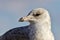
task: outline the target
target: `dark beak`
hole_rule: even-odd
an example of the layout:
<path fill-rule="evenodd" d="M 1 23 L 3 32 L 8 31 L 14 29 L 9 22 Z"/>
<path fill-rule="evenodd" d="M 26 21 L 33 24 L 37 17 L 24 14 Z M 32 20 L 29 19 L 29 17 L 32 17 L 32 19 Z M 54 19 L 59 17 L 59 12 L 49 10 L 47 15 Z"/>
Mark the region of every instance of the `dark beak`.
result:
<path fill-rule="evenodd" d="M 23 22 L 24 20 L 22 16 L 19 20 L 19 22 Z"/>

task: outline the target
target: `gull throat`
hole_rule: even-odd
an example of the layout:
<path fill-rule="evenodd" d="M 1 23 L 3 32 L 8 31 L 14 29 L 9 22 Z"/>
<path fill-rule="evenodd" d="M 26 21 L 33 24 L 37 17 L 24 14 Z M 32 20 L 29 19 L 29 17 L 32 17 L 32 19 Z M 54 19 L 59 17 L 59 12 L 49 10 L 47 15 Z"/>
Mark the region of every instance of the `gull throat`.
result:
<path fill-rule="evenodd" d="M 39 22 L 35 24 L 31 24 L 29 28 L 30 29 L 30 33 L 29 34 L 30 40 L 54 40 L 54 39 L 53 35 L 51 31 L 51 26 L 49 21 L 45 21 L 42 23 Z"/>

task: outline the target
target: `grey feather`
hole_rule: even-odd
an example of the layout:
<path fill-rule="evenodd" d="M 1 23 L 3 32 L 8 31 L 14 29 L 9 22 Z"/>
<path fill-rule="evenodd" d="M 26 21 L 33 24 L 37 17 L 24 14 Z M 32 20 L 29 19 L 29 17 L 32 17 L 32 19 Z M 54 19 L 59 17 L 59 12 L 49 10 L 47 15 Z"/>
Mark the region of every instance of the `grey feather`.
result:
<path fill-rule="evenodd" d="M 27 26 L 25 27 L 20 27 L 12 29 L 7 32 L 3 35 L 2 36 L 0 39 L 1 40 L 29 40 L 29 39 L 28 35 L 29 31 L 27 28 L 29 27 Z"/>

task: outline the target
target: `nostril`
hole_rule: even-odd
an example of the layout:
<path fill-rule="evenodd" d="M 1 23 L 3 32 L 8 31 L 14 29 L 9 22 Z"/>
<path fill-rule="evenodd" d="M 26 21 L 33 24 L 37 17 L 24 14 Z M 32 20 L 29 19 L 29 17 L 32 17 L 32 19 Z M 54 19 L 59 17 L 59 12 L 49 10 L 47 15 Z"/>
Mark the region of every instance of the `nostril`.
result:
<path fill-rule="evenodd" d="M 19 20 L 19 22 L 23 22 L 24 20 L 22 16 Z"/>

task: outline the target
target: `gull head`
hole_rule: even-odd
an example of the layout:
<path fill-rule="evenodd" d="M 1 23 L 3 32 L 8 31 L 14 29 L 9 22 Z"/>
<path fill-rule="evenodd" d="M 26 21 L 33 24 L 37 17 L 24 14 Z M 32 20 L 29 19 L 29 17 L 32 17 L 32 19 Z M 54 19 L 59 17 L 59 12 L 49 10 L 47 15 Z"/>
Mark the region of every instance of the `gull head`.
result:
<path fill-rule="evenodd" d="M 43 22 L 41 21 L 48 20 L 50 18 L 47 10 L 43 8 L 39 8 L 35 9 L 32 9 L 34 10 L 30 11 L 28 15 L 24 17 L 21 17 L 19 20 L 19 22 L 23 22 L 26 21 L 32 23 Z"/>

